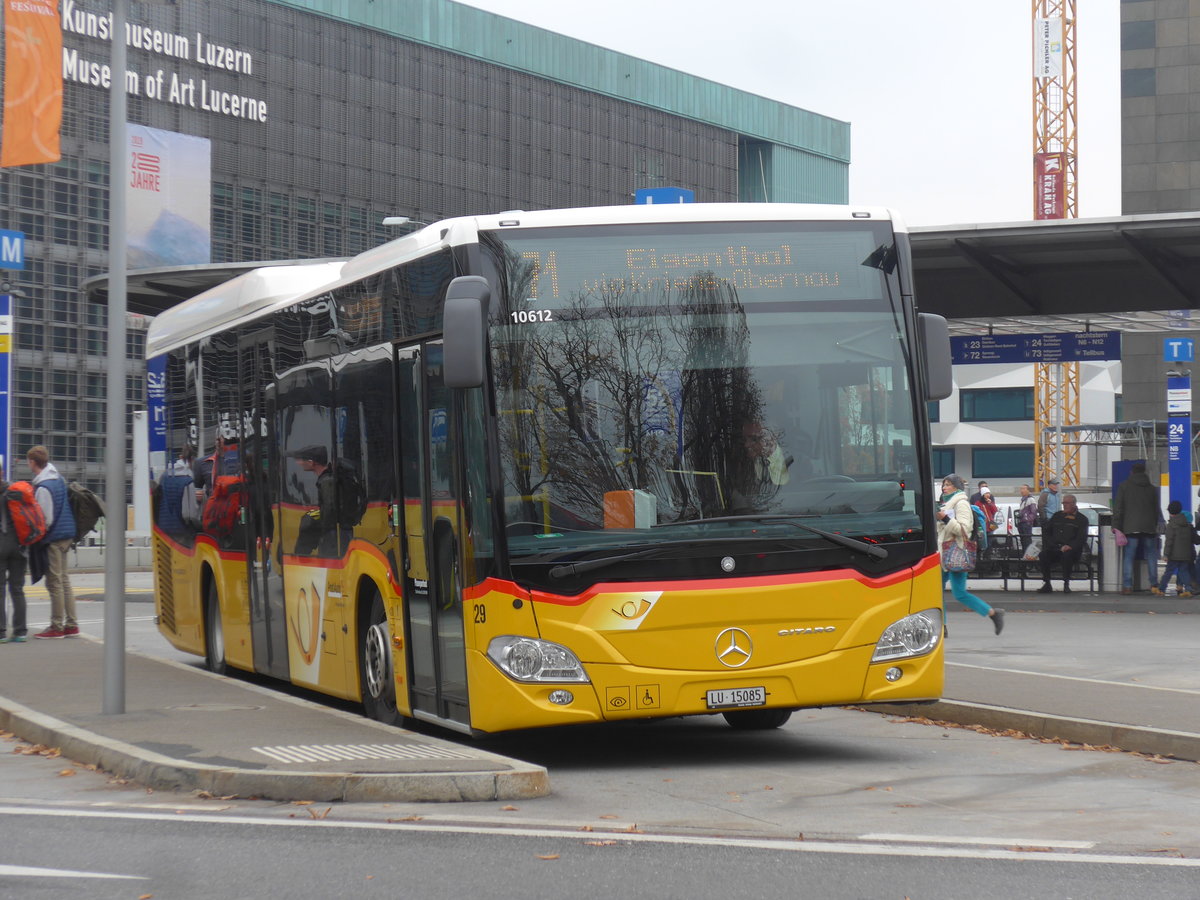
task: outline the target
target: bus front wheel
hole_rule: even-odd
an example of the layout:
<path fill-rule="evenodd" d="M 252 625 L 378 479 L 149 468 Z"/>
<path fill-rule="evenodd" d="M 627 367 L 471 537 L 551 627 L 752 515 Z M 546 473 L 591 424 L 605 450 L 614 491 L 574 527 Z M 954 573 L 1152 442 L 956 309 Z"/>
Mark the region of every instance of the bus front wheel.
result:
<path fill-rule="evenodd" d="M 361 694 L 365 713 L 368 717 L 390 725 L 402 725 L 402 718 L 397 709 L 391 635 L 381 596 L 377 590 L 373 590 L 366 600 L 369 606 L 367 619 L 360 631 L 359 661 Z"/>
<path fill-rule="evenodd" d="M 760 710 L 740 710 L 726 712 L 722 714 L 729 725 L 736 730 L 768 730 L 781 727 L 788 721 L 792 713 L 790 709 L 762 709 Z"/>
<path fill-rule="evenodd" d="M 225 674 L 226 668 L 225 646 L 218 594 L 214 578 L 210 580 L 206 590 L 204 612 L 205 640 L 206 647 L 205 664 L 208 670 L 217 674 Z"/>

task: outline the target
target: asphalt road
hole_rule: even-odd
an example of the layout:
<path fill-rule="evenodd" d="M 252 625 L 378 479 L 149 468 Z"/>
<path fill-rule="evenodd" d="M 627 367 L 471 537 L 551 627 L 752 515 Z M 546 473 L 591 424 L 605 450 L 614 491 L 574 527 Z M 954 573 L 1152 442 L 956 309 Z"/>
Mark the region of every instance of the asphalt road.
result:
<path fill-rule="evenodd" d="M 57 758 L 37 755 L 10 738 L 0 749 L 0 897 L 97 897 L 454 896 L 516 897 L 568 892 L 572 896 L 724 897 L 728 895 L 826 897 L 1187 897 L 1200 879 L 1200 766 L 908 722 L 875 713 L 836 709 L 799 712 L 782 730 L 765 733 L 736 733 L 716 718 L 527 732 L 486 741 L 484 747 L 550 767 L 554 794 L 518 804 L 286 804 L 148 792 Z M 1081 645 L 1080 631 L 1102 651 L 1132 639 L 1118 617 L 1033 613 L 1012 616 L 1002 642 L 967 614 L 951 613 L 950 665 L 1052 667 L 1028 638 L 1040 629 L 1068 648 Z M 1099 664 L 1086 677 L 1122 677 L 1165 687 L 1192 683 L 1186 664 L 1190 637 L 1164 618 L 1164 634 L 1144 636 L 1147 662 L 1114 672 Z M 199 663 L 171 650 L 152 625 L 153 607 L 132 590 L 126 610 L 129 648 Z M 78 614 L 85 632 L 103 632 L 103 605 L 81 601 Z"/>
<path fill-rule="evenodd" d="M 664 836 L 429 825 L 418 822 L 363 821 L 339 811 L 318 818 L 301 809 L 288 817 L 127 808 L 86 810 L 0 806 L 8 837 L 0 856 L 0 897 L 142 897 L 417 897 L 428 898 L 564 896 L 587 898 L 639 897 L 688 898 L 706 897 L 935 898 L 1177 898 L 1192 895 L 1197 879 L 1196 861 L 1120 858 L 1041 847 L 972 846 L 955 849 L 897 841 L 751 840 L 718 836 Z"/>

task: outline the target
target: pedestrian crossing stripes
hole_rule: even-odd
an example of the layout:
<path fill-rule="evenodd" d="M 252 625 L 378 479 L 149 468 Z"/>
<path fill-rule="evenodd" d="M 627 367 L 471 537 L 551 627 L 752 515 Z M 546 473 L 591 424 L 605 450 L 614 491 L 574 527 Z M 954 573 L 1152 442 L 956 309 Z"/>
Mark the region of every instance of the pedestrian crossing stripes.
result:
<path fill-rule="evenodd" d="M 460 748 L 441 747 L 425 744 L 393 744 L 389 745 L 301 745 L 252 747 L 254 751 L 282 763 L 322 762 L 350 760 L 398 759 L 478 759 L 485 755 L 478 751 Z"/>

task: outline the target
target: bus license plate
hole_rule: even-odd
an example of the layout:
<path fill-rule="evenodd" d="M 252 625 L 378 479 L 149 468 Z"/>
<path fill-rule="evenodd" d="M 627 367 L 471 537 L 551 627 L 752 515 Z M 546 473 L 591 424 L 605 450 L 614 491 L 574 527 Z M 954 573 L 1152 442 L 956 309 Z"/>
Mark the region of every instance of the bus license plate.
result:
<path fill-rule="evenodd" d="M 711 709 L 748 707 L 766 705 L 766 694 L 765 687 L 750 687 L 733 689 L 711 690 L 706 693 L 707 707 Z"/>

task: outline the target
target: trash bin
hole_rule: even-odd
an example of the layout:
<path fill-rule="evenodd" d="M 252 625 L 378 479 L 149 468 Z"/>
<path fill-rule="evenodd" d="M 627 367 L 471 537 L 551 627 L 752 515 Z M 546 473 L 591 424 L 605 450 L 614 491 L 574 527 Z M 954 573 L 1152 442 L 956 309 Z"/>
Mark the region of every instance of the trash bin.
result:
<path fill-rule="evenodd" d="M 1102 592 L 1115 592 L 1121 589 L 1121 562 L 1119 549 L 1116 545 L 1112 525 L 1112 513 L 1099 514 L 1098 532 L 1099 554 L 1098 588 Z"/>

